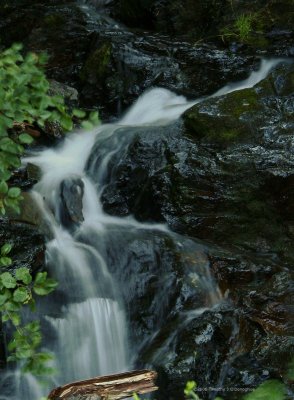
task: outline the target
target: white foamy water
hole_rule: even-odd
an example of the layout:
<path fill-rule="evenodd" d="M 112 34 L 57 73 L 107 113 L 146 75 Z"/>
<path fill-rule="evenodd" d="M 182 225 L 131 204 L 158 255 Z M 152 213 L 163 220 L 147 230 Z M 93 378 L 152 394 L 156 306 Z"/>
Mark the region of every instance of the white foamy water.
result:
<path fill-rule="evenodd" d="M 212 95 L 212 97 L 218 97 L 232 92 L 241 90 L 251 88 L 267 77 L 270 71 L 282 62 L 285 62 L 285 59 L 279 58 L 274 58 L 272 59 L 262 59 L 260 68 L 256 71 L 253 71 L 248 78 L 242 81 L 238 82 L 234 82 L 227 85 L 222 88 Z"/>
<path fill-rule="evenodd" d="M 179 96 L 169 90 L 161 88 L 155 88 L 147 91 L 141 96 L 122 119 L 120 125 L 159 125 L 167 124 L 179 118 L 183 112 L 195 104 L 195 101 L 190 102 L 183 96 Z"/>
<path fill-rule="evenodd" d="M 126 334 L 125 317 L 123 310 L 116 301 L 105 298 L 90 298 L 83 302 L 70 304 L 64 311 L 65 316 L 62 318 L 46 318 L 58 333 L 59 339 L 54 350 L 58 354 L 58 358 L 64 361 L 57 366 L 59 373 L 65 382 L 86 379 L 99 373 L 108 374 L 126 369 L 127 363 L 125 346 L 127 342 Z M 72 351 L 75 350 L 75 362 L 73 362 Z M 92 334 L 97 331 L 100 334 Z"/>
<path fill-rule="evenodd" d="M 120 149 L 129 145 L 127 139 L 107 142 L 117 130 L 129 126 L 159 125 L 171 123 L 180 117 L 182 113 L 195 104 L 203 100 L 187 101 L 183 96 L 179 96 L 166 89 L 154 88 L 144 93 L 117 124 L 101 126 L 93 131 L 69 135 L 61 145 L 55 149 L 49 149 L 25 159 L 24 162 L 31 162 L 39 166 L 42 172 L 42 178 L 34 188 L 36 204 L 42 211 L 50 232 L 46 253 L 48 271 L 59 281 L 59 288 L 42 303 L 39 317 L 43 319 L 43 324 L 46 328 L 46 348 L 54 353 L 55 357 L 54 365 L 58 372 L 51 383 L 50 388 L 72 381 L 111 373 L 122 372 L 132 367 L 130 360 L 135 356 L 129 351 L 127 322 L 118 284 L 114 281 L 105 257 L 107 250 L 106 236 L 111 234 L 111 230 L 117 231 L 128 228 L 134 232 L 141 229 L 156 230 L 169 234 L 167 227 L 160 224 L 142 224 L 131 218 L 120 218 L 107 215 L 102 208 L 100 197 L 109 163 Z M 49 387 L 45 388 L 39 385 L 35 378 L 28 374 L 22 377 L 18 369 L 5 375 L 0 383 L 0 400 L 38 400 L 49 393 Z M 62 225 L 60 215 L 63 211 L 60 197 L 62 181 L 73 178 L 80 180 L 83 189 L 82 208 L 83 222 L 71 228 Z M 220 96 L 235 90 L 251 87 L 265 77 L 281 60 L 262 61 L 260 70 L 252 73 L 245 81 L 228 85 L 211 96 Z M 209 290 L 208 306 L 217 303 L 221 297 L 208 272 L 201 282 Z M 95 186 L 84 169 L 93 147 L 97 153 L 95 161 L 97 165 Z M 196 316 L 201 313 L 202 308 L 194 311 Z"/>

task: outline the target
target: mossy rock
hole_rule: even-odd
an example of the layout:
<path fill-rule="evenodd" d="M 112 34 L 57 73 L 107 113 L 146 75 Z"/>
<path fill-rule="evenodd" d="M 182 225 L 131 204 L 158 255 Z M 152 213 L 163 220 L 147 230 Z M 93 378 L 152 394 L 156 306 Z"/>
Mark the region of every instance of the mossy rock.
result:
<path fill-rule="evenodd" d="M 43 21 L 44 25 L 48 27 L 48 29 L 54 29 L 62 27 L 62 25 L 66 24 L 66 20 L 61 14 L 55 13 L 51 13 L 53 14 L 48 13 L 45 17 Z"/>
<path fill-rule="evenodd" d="M 96 84 L 105 79 L 109 74 L 109 69 L 111 61 L 112 51 L 112 47 L 110 42 L 103 43 L 90 54 L 85 63 L 80 73 L 80 77 L 82 81 L 94 84 Z"/>
<path fill-rule="evenodd" d="M 203 143 L 207 143 L 226 146 L 237 143 L 251 142 L 258 144 L 263 136 L 264 127 L 268 126 L 270 122 L 277 123 L 274 113 L 275 104 L 286 104 L 282 112 L 276 110 L 279 114 L 278 118 L 286 121 L 291 119 L 291 103 L 289 97 L 294 91 L 294 71 L 293 64 L 284 63 L 277 68 L 265 79 L 252 88 L 245 89 L 222 95 L 210 98 L 196 105 L 187 111 L 184 115 L 184 119 L 188 135 L 195 138 Z"/>
<path fill-rule="evenodd" d="M 262 111 L 262 107 L 258 95 L 254 89 L 246 89 L 241 91 L 237 91 L 218 98 L 213 98 L 196 105 L 185 114 L 185 121 L 188 132 L 206 142 L 228 144 L 237 142 L 241 142 L 255 135 L 256 131 L 251 126 L 251 119 L 258 120 L 258 113 Z"/>

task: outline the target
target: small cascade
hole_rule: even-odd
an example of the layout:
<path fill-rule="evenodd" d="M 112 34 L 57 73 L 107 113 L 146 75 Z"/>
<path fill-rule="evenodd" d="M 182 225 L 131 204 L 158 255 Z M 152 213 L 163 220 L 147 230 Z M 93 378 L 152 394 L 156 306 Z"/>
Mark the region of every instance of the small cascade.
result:
<path fill-rule="evenodd" d="M 40 301 L 38 318 L 41 318 L 45 333 L 46 350 L 53 352 L 55 357 L 54 366 L 58 372 L 50 384 L 50 388 L 41 388 L 31 375 L 22 376 L 18 370 L 8 373 L 0 383 L 0 400 L 38 400 L 53 387 L 71 381 L 89 378 L 94 376 L 125 371 L 132 368 L 131 360 L 135 358 L 132 347 L 128 342 L 128 325 L 121 294 L 122 289 L 111 273 L 107 255 L 111 249 L 113 254 L 121 245 L 125 250 L 128 246 L 127 235 L 138 236 L 140 232 L 158 232 L 168 237 L 177 247 L 179 236 L 171 233 L 165 225 L 140 223 L 131 218 L 120 218 L 107 215 L 103 210 L 100 197 L 108 175 L 110 163 L 119 162 L 116 158 L 117 154 L 127 148 L 129 141 L 128 126 L 143 126 L 166 125 L 178 119 L 184 111 L 202 100 L 188 101 L 183 97 L 161 88 L 155 88 L 144 93 L 117 124 L 100 126 L 92 132 L 85 132 L 69 135 L 58 148 L 45 150 L 24 160 L 35 164 L 42 170 L 42 179 L 34 188 L 36 203 L 43 213 L 48 229 L 48 240 L 46 252 L 46 262 L 49 272 L 59 283 L 59 288 L 44 301 Z M 207 261 L 200 271 L 192 272 L 199 281 L 203 298 L 199 300 L 199 310 L 189 314 L 189 319 L 200 315 L 202 311 L 210 307 L 220 301 L 220 296 L 210 274 Z M 247 80 L 238 84 L 229 85 L 212 95 L 217 96 L 247 87 L 252 86 L 265 77 L 271 68 L 278 64 L 281 60 L 262 61 L 260 70 L 252 73 Z M 118 265 L 111 265 L 112 271 L 119 266 L 120 253 L 113 258 Z M 95 149 L 95 158 L 89 161 L 89 156 Z M 95 184 L 90 180 L 95 170 Z M 66 192 L 73 194 L 72 198 L 67 197 Z M 10 387 L 14 387 L 13 394 Z"/>
<path fill-rule="evenodd" d="M 73 303 L 63 309 L 64 317 L 58 318 L 47 317 L 47 319 L 58 334 L 60 339 L 58 341 L 54 350 L 60 360 L 65 360 L 57 366 L 63 378 L 64 382 L 86 379 L 92 376 L 94 371 L 99 374 L 111 374 L 111 373 L 125 370 L 127 365 L 126 354 L 126 335 L 125 316 L 123 311 L 116 300 L 105 298 L 91 298 L 79 303 Z M 74 360 L 72 353 L 73 349 L 75 353 Z"/>

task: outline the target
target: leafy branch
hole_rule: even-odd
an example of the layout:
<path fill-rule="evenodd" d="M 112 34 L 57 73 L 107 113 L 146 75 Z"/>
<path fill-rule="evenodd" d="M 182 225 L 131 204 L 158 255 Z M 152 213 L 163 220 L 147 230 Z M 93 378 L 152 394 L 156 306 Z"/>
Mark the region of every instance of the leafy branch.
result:
<path fill-rule="evenodd" d="M 13 337 L 8 345 L 9 354 L 8 361 L 25 361 L 22 369 L 26 372 L 29 371 L 37 375 L 47 374 L 53 371 L 45 365 L 52 357 L 49 353 L 37 352 L 41 342 L 41 334 L 39 321 L 34 321 L 24 325 L 22 324 L 21 311 L 24 306 L 29 306 L 33 311 L 35 308 L 35 302 L 34 295 L 43 296 L 47 295 L 53 291 L 57 286 L 57 282 L 52 279 L 47 277 L 47 272 L 41 272 L 37 273 L 34 279 L 27 267 L 17 268 L 14 273 L 6 271 L 0 274 L 0 310 L 2 317 L 2 322 L 13 325 L 15 329 L 13 335 Z M 1 247 L 1 255 L 0 260 L 2 268 L 12 264 L 12 259 L 8 256 L 12 248 L 11 244 L 6 244 Z"/>
<path fill-rule="evenodd" d="M 62 97 L 49 95 L 50 86 L 43 70 L 47 61 L 47 55 L 30 53 L 22 56 L 22 44 L 14 44 L 12 47 L 0 53 L 0 215 L 5 215 L 7 209 L 12 209 L 15 213 L 20 213 L 21 189 L 11 185 L 11 179 L 15 170 L 21 166 L 21 157 L 25 150 L 25 146 L 32 144 L 34 140 L 33 136 L 46 128 L 46 124 L 53 122 L 58 123 L 64 131 L 72 131 L 74 122 L 79 122 L 84 129 L 90 129 L 99 122 L 98 112 L 91 112 L 88 116 L 84 111 L 77 109 L 69 111 Z M 13 328 L 12 338 L 8 346 L 9 354 L 8 361 L 21 361 L 24 371 L 29 371 L 36 375 L 48 374 L 52 370 L 45 365 L 52 357 L 49 353 L 39 352 L 42 337 L 39 321 L 33 321 L 25 325 L 22 323 L 21 312 L 24 307 L 30 307 L 33 312 L 35 308 L 35 301 L 34 296 L 46 296 L 54 290 L 58 283 L 47 277 L 47 272 L 38 272 L 34 278 L 27 267 L 17 268 L 13 273 L 7 270 L 12 264 L 12 260 L 9 255 L 12 248 L 11 244 L 7 243 L 1 247 L 0 256 L 0 268 L 7 269 L 0 274 L 0 316 L 3 323 Z"/>

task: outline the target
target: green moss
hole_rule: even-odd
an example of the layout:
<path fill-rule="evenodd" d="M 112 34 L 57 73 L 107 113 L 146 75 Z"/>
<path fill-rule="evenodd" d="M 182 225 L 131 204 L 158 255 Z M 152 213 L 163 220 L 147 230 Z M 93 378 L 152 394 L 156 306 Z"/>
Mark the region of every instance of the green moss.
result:
<path fill-rule="evenodd" d="M 208 100 L 208 101 L 195 106 L 186 113 L 185 117 L 186 126 L 190 132 L 202 139 L 217 143 L 227 144 L 245 140 L 246 138 L 251 137 L 254 133 L 251 126 L 252 120 L 257 118 L 258 113 L 262 108 L 258 100 L 258 95 L 254 89 L 246 89 L 241 91 L 237 91 L 221 97 Z M 271 88 L 266 87 L 263 91 L 272 91 Z"/>
<path fill-rule="evenodd" d="M 261 107 L 258 101 L 258 96 L 254 89 L 243 89 L 245 90 L 236 91 L 225 96 L 219 101 L 219 106 L 221 113 L 225 115 L 229 113 L 236 118 L 240 118 L 242 114 L 249 112 L 254 112 L 258 111 Z"/>
<path fill-rule="evenodd" d="M 103 43 L 100 47 L 95 50 L 88 58 L 85 63 L 80 73 L 81 80 L 86 81 L 90 83 L 97 83 L 101 82 L 107 75 L 108 69 L 111 59 L 112 52 L 112 48 L 110 43 Z"/>
<path fill-rule="evenodd" d="M 237 129 L 225 129 L 220 131 L 214 130 L 210 130 L 206 133 L 205 137 L 211 141 L 212 140 L 221 143 L 226 143 L 233 142 L 237 139 L 238 139 L 241 134 L 241 131 Z"/>
<path fill-rule="evenodd" d="M 62 26 L 65 22 L 64 18 L 62 15 L 58 14 L 48 14 L 44 19 L 44 25 L 51 28 L 56 28 Z"/>

